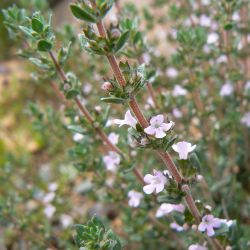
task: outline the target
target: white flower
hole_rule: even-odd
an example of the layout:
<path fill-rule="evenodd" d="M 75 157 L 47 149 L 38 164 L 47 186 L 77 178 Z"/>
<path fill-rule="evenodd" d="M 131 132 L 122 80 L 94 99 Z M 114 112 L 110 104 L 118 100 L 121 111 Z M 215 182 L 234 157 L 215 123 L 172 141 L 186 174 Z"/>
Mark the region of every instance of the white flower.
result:
<path fill-rule="evenodd" d="M 201 0 L 201 4 L 204 5 L 209 5 L 211 2 L 211 0 Z"/>
<path fill-rule="evenodd" d="M 211 24 L 211 18 L 208 16 L 203 14 L 203 15 L 200 16 L 200 25 L 205 27 L 209 27 Z"/>
<path fill-rule="evenodd" d="M 59 185 L 55 182 L 51 182 L 53 183 L 49 183 L 48 187 L 49 191 L 53 192 L 57 190 L 58 186 Z"/>
<path fill-rule="evenodd" d="M 250 80 L 246 82 L 245 85 L 244 89 L 246 90 L 250 90 Z"/>
<path fill-rule="evenodd" d="M 56 210 L 56 209 L 53 205 L 49 204 L 47 204 L 44 210 L 44 213 L 47 218 L 51 218 L 55 212 Z"/>
<path fill-rule="evenodd" d="M 240 17 L 239 12 L 234 12 L 232 16 L 232 20 L 235 21 L 239 21 L 240 19 Z"/>
<path fill-rule="evenodd" d="M 175 86 L 172 93 L 174 97 L 175 95 L 175 97 L 178 96 L 185 96 L 187 94 L 187 90 L 181 86 L 179 85 L 175 85 Z"/>
<path fill-rule="evenodd" d="M 197 244 L 193 244 L 189 246 L 188 250 L 207 250 L 208 248 L 204 246 Z"/>
<path fill-rule="evenodd" d="M 153 99 L 150 97 L 148 97 L 147 102 L 148 105 L 152 107 L 156 106 L 154 104 L 154 103 Z"/>
<path fill-rule="evenodd" d="M 91 84 L 87 83 L 83 85 L 85 86 L 82 87 L 82 92 L 83 90 L 84 94 L 88 95 L 91 91 L 93 87 L 92 86 Z"/>
<path fill-rule="evenodd" d="M 175 108 L 172 110 L 172 114 L 177 118 L 181 118 L 183 115 L 181 111 L 177 108 Z"/>
<path fill-rule="evenodd" d="M 103 161 L 106 167 L 106 169 L 112 172 L 116 172 L 118 166 L 120 162 L 120 155 L 113 151 L 110 151 L 109 154 L 103 157 Z"/>
<path fill-rule="evenodd" d="M 67 228 L 71 225 L 73 224 L 73 218 L 70 216 L 66 214 L 62 214 L 60 217 L 60 221 L 62 225 L 63 228 Z"/>
<path fill-rule="evenodd" d="M 53 201 L 55 197 L 55 193 L 53 192 L 49 192 L 51 193 L 47 193 L 43 198 L 43 202 L 45 203 L 49 203 Z"/>
<path fill-rule="evenodd" d="M 164 123 L 164 116 L 162 115 L 158 115 L 153 117 L 152 117 L 150 121 L 150 126 L 144 129 L 144 132 L 150 135 L 155 135 L 156 138 L 162 138 L 166 136 L 166 133 L 164 133 L 168 131 L 174 126 L 174 122 L 170 121 L 169 123 Z"/>
<path fill-rule="evenodd" d="M 176 78 L 178 75 L 178 70 L 172 67 L 171 67 L 167 69 L 166 74 L 168 77 L 172 78 Z"/>
<path fill-rule="evenodd" d="M 184 230 L 184 228 L 178 224 L 174 222 L 170 224 L 170 228 L 176 230 L 178 232 L 180 232 Z"/>
<path fill-rule="evenodd" d="M 213 33 L 209 33 L 207 39 L 207 44 L 212 44 L 216 43 L 219 39 L 219 37 L 218 33 L 212 32 Z"/>
<path fill-rule="evenodd" d="M 218 57 L 216 61 L 218 63 L 227 63 L 228 59 L 227 61 L 227 56 L 226 55 L 222 55 Z"/>
<path fill-rule="evenodd" d="M 114 123 L 119 125 L 119 127 L 124 126 L 122 125 L 127 125 L 132 127 L 135 128 L 136 128 L 137 121 L 132 115 L 129 110 L 125 113 L 125 117 L 124 120 L 119 119 L 115 119 L 114 122 Z"/>
<path fill-rule="evenodd" d="M 144 181 L 147 185 L 146 184 L 143 188 L 143 190 L 146 194 L 150 194 L 154 192 L 159 193 L 164 190 L 164 187 L 167 182 L 167 178 L 163 175 L 161 171 L 158 171 L 154 170 L 153 173 L 155 175 L 148 174 L 144 177 Z"/>
<path fill-rule="evenodd" d="M 129 206 L 134 207 L 138 207 L 140 203 L 140 201 L 143 197 L 143 194 L 134 190 L 130 190 L 132 191 L 129 191 L 128 195 L 129 199 L 129 203 L 128 201 Z"/>
<path fill-rule="evenodd" d="M 76 142 L 82 141 L 81 140 L 85 137 L 83 135 L 79 133 L 75 133 L 73 136 L 73 140 Z"/>
<path fill-rule="evenodd" d="M 144 63 L 148 65 L 150 62 L 151 57 L 150 56 L 148 53 L 144 53 L 142 56 Z"/>
<path fill-rule="evenodd" d="M 241 119 L 241 123 L 247 125 L 245 126 L 250 127 L 250 112 L 246 112 L 248 113 L 245 113 L 243 117 Z"/>
<path fill-rule="evenodd" d="M 219 228 L 221 225 L 221 220 L 218 218 L 216 218 L 212 215 L 206 215 L 202 218 L 202 222 L 199 224 L 198 229 L 199 231 L 204 232 L 206 231 L 207 235 L 210 237 L 214 235 L 215 234 L 214 229 L 215 228 Z"/>
<path fill-rule="evenodd" d="M 110 12 L 109 15 L 109 21 L 114 24 L 117 24 L 118 22 L 118 18 L 116 14 L 117 13 Z"/>
<path fill-rule="evenodd" d="M 221 87 L 220 92 L 220 96 L 228 96 L 232 94 L 233 92 L 233 85 L 229 82 L 226 83 Z"/>
<path fill-rule="evenodd" d="M 119 135 L 113 132 L 111 132 L 108 137 L 108 138 L 112 144 L 116 145 L 118 143 L 119 139 Z"/>
<path fill-rule="evenodd" d="M 159 208 L 156 213 L 156 217 L 158 218 L 168 214 L 174 211 L 176 211 L 182 213 L 185 211 L 185 206 L 181 204 L 177 204 L 163 203 Z"/>
<path fill-rule="evenodd" d="M 196 145 L 191 146 L 193 145 L 190 143 L 185 141 L 181 141 L 181 142 L 176 143 L 178 144 L 173 144 L 172 146 L 173 150 L 179 154 L 179 158 L 182 159 L 186 160 L 188 156 L 188 153 L 192 152 L 196 147 Z"/>

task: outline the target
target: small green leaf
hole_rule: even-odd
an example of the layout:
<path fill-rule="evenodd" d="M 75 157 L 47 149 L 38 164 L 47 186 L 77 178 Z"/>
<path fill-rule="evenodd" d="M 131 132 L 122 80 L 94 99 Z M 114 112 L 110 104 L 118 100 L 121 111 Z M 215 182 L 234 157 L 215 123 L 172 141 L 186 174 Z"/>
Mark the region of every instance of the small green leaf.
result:
<path fill-rule="evenodd" d="M 95 23 L 97 21 L 95 16 L 94 16 L 78 6 L 73 4 L 71 4 L 70 7 L 72 14 L 77 18 L 81 20 L 83 20 L 89 22 Z"/>
<path fill-rule="evenodd" d="M 101 98 L 101 101 L 107 102 L 107 103 L 122 104 L 124 103 L 124 99 L 115 97 L 103 97 L 105 98 Z"/>
<path fill-rule="evenodd" d="M 69 90 L 65 95 L 67 99 L 71 99 L 75 97 L 79 94 L 79 91 L 75 89 L 71 89 L 73 90 Z"/>
<path fill-rule="evenodd" d="M 37 45 L 38 49 L 38 50 L 42 52 L 46 52 L 50 51 L 52 47 L 52 43 L 46 40 L 42 40 L 44 39 L 40 40 L 39 41 Z"/>
<path fill-rule="evenodd" d="M 32 34 L 33 30 L 28 28 L 24 26 L 19 26 L 19 29 L 26 35 L 32 38 L 33 38 Z"/>
<path fill-rule="evenodd" d="M 164 144 L 164 150 L 167 151 L 175 142 L 178 137 L 179 136 L 175 136 L 171 138 L 166 144 L 165 146 Z"/>
<path fill-rule="evenodd" d="M 225 30 L 229 30 L 233 29 L 234 25 L 233 23 L 226 23 L 224 26 L 224 27 Z"/>
<path fill-rule="evenodd" d="M 121 49 L 122 49 L 122 48 L 125 44 L 129 37 L 130 32 L 128 31 L 127 31 L 121 35 L 115 46 L 114 51 L 117 52 Z"/>
<path fill-rule="evenodd" d="M 163 195 L 159 195 L 157 198 L 157 201 L 160 203 L 165 203 L 178 204 L 182 201 L 182 197 L 181 193 L 180 195 L 174 195 L 176 196 L 172 195 L 167 194 Z"/>
<path fill-rule="evenodd" d="M 79 133 L 84 133 L 84 131 L 82 127 L 78 125 L 70 125 L 66 127 L 68 128 L 68 129 L 74 132 Z"/>
<path fill-rule="evenodd" d="M 43 30 L 43 23 L 39 20 L 37 18 L 33 18 L 32 21 L 32 29 L 38 33 L 41 33 Z"/>

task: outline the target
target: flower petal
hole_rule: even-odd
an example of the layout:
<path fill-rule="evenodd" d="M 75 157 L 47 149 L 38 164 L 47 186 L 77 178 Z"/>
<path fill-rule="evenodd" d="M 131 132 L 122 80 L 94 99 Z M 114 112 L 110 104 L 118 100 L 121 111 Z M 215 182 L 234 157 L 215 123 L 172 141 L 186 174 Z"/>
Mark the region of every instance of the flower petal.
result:
<path fill-rule="evenodd" d="M 144 129 L 145 134 L 146 133 L 150 135 L 156 134 L 155 133 L 155 128 L 151 126 L 150 126 Z"/>
<path fill-rule="evenodd" d="M 161 113 L 160 115 L 153 116 L 150 120 L 150 124 L 152 125 L 157 124 L 162 124 L 164 121 L 164 117 Z"/>
<path fill-rule="evenodd" d="M 143 191 L 147 194 L 149 194 L 153 193 L 155 188 L 154 185 L 148 184 L 150 185 L 147 185 L 143 187 Z"/>
<path fill-rule="evenodd" d="M 156 191 L 156 193 L 159 193 L 164 190 L 164 183 L 160 183 L 160 184 L 155 185 Z"/>
<path fill-rule="evenodd" d="M 210 227 L 207 227 L 207 235 L 210 237 L 214 235 L 215 234 L 214 230 L 212 226 L 208 226 Z"/>
<path fill-rule="evenodd" d="M 158 138 L 162 138 L 166 136 L 166 134 L 161 128 L 157 128 L 156 130 L 155 128 L 155 137 Z"/>
<path fill-rule="evenodd" d="M 202 222 L 201 222 L 198 227 L 198 230 L 202 232 L 204 232 L 206 230 L 207 226 L 207 224 L 206 224 Z"/>
<path fill-rule="evenodd" d="M 144 180 L 146 183 L 151 183 L 154 178 L 154 176 L 150 174 L 146 174 L 148 175 L 145 175 Z"/>

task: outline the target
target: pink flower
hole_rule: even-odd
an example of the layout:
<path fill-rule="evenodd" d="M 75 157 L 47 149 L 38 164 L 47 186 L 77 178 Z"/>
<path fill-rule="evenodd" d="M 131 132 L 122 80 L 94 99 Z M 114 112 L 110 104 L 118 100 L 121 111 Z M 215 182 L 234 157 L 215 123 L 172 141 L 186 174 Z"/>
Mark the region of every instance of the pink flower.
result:
<path fill-rule="evenodd" d="M 168 77 L 172 78 L 176 78 L 178 75 L 178 70 L 172 67 L 171 67 L 167 69 L 166 74 Z"/>
<path fill-rule="evenodd" d="M 170 224 L 170 228 L 176 230 L 178 232 L 180 232 L 184 230 L 183 226 L 181 226 L 175 222 L 174 222 Z"/>
<path fill-rule="evenodd" d="M 82 141 L 81 140 L 85 137 L 83 135 L 79 133 L 75 133 L 73 136 L 73 140 L 76 142 Z"/>
<path fill-rule="evenodd" d="M 174 125 L 174 122 L 170 121 L 169 123 L 164 123 L 164 116 L 162 115 L 158 115 L 153 117 L 152 117 L 150 121 L 150 126 L 144 129 L 144 132 L 150 135 L 155 135 L 156 138 L 162 138 L 166 136 L 166 134 L 165 132 L 170 130 Z"/>
<path fill-rule="evenodd" d="M 108 91 L 113 89 L 113 85 L 109 82 L 107 82 L 107 81 L 103 83 L 101 87 L 103 90 Z"/>
<path fill-rule="evenodd" d="M 212 32 L 213 33 L 209 33 L 207 39 L 207 44 L 212 44 L 217 43 L 218 39 L 219 41 L 219 37 L 218 33 Z"/>
<path fill-rule="evenodd" d="M 116 172 L 118 166 L 120 162 L 120 155 L 113 151 L 110 151 L 109 154 L 103 157 L 103 161 L 106 167 L 106 169 L 112 172 Z"/>
<path fill-rule="evenodd" d="M 196 147 L 196 145 L 191 146 L 193 145 L 190 143 L 185 141 L 181 141 L 181 142 L 176 143 L 178 144 L 173 144 L 172 149 L 173 147 L 173 150 L 179 154 L 179 158 L 181 159 L 185 159 L 186 160 L 188 156 L 188 153 L 192 152 Z"/>
<path fill-rule="evenodd" d="M 155 170 L 153 171 L 154 175 L 147 174 L 144 178 L 145 183 L 148 184 L 143 187 L 143 191 L 147 194 L 150 194 L 154 192 L 158 193 L 164 190 L 164 187 L 167 182 L 167 178 L 163 175 L 161 171 L 157 171 Z"/>
<path fill-rule="evenodd" d="M 249 112 L 245 113 L 245 114 L 241 119 L 241 123 L 247 126 L 248 127 L 250 127 L 250 112 Z"/>
<path fill-rule="evenodd" d="M 183 115 L 181 111 L 177 108 L 175 108 L 172 110 L 172 115 L 173 113 L 174 117 L 179 118 L 181 118 Z"/>
<path fill-rule="evenodd" d="M 233 85 L 229 82 L 226 83 L 221 87 L 220 92 L 220 96 L 228 96 L 232 94 L 233 92 Z"/>
<path fill-rule="evenodd" d="M 47 218 L 51 218 L 54 214 L 56 212 L 56 208 L 52 205 L 51 204 L 47 204 L 44 210 L 44 213 Z"/>
<path fill-rule="evenodd" d="M 211 18 L 208 16 L 203 14 L 203 15 L 200 16 L 200 25 L 206 27 L 212 26 L 211 25 Z"/>
<path fill-rule="evenodd" d="M 118 143 L 119 139 L 119 135 L 113 132 L 109 134 L 108 138 L 112 144 L 116 145 Z"/>
<path fill-rule="evenodd" d="M 69 226 L 73 224 L 73 219 L 70 215 L 64 214 L 63 213 L 60 217 L 60 221 L 62 225 L 62 226 L 64 229 L 69 227 Z"/>
<path fill-rule="evenodd" d="M 157 211 L 156 213 L 156 217 L 158 218 L 168 214 L 174 211 L 181 212 L 179 213 L 184 213 L 185 209 L 185 206 L 181 204 L 177 204 L 177 205 L 175 204 L 163 203 Z"/>
<path fill-rule="evenodd" d="M 119 127 L 124 126 L 122 125 L 126 125 L 130 126 L 134 128 L 136 128 L 137 121 L 131 114 L 129 110 L 125 113 L 125 117 L 124 120 L 119 119 L 115 119 L 114 122 L 114 123 L 119 125 Z"/>
<path fill-rule="evenodd" d="M 172 95 L 176 97 L 179 96 L 185 96 L 187 94 L 187 90 L 181 86 L 180 85 L 176 85 L 173 90 L 172 94 L 174 94 Z"/>
<path fill-rule="evenodd" d="M 189 246 L 188 250 L 207 250 L 208 248 L 204 246 L 197 244 L 193 244 Z"/>
<path fill-rule="evenodd" d="M 216 218 L 212 215 L 206 215 L 202 218 L 202 222 L 199 224 L 198 229 L 199 231 L 204 232 L 206 231 L 207 235 L 210 237 L 214 235 L 215 234 L 214 229 L 215 228 L 219 228 L 221 225 L 221 220 L 218 218 Z"/>
<path fill-rule="evenodd" d="M 143 194 L 134 190 L 130 190 L 132 191 L 129 191 L 128 195 L 129 199 L 129 203 L 128 201 L 129 206 L 134 207 L 138 207 L 140 203 L 140 201 L 143 197 Z"/>

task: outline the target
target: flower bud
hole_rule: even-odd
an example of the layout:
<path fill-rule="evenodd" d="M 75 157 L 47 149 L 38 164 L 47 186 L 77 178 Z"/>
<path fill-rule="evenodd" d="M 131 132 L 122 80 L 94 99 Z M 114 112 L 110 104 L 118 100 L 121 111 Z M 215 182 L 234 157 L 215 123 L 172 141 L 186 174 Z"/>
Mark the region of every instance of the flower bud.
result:
<path fill-rule="evenodd" d="M 106 82 L 103 83 L 101 87 L 103 90 L 107 91 L 112 90 L 113 86 L 111 83 L 106 81 Z"/>
<path fill-rule="evenodd" d="M 204 179 L 202 175 L 197 175 L 196 178 L 198 182 L 204 181 L 202 180 Z"/>
<path fill-rule="evenodd" d="M 188 230 L 189 228 L 189 226 L 186 222 L 184 225 L 183 223 L 183 228 L 184 230 Z"/>
<path fill-rule="evenodd" d="M 146 146 L 149 142 L 147 138 L 142 138 L 141 141 L 141 145 L 145 146 L 145 144 Z"/>
<path fill-rule="evenodd" d="M 71 88 L 70 84 L 66 83 L 63 85 L 63 89 L 66 91 L 70 89 Z"/>
<path fill-rule="evenodd" d="M 121 33 L 119 29 L 116 28 L 112 30 L 111 33 L 112 37 L 117 39 L 118 38 L 120 37 Z"/>
<path fill-rule="evenodd" d="M 198 227 L 196 227 L 198 226 L 194 224 L 193 226 L 192 224 L 192 230 L 196 231 Z"/>

